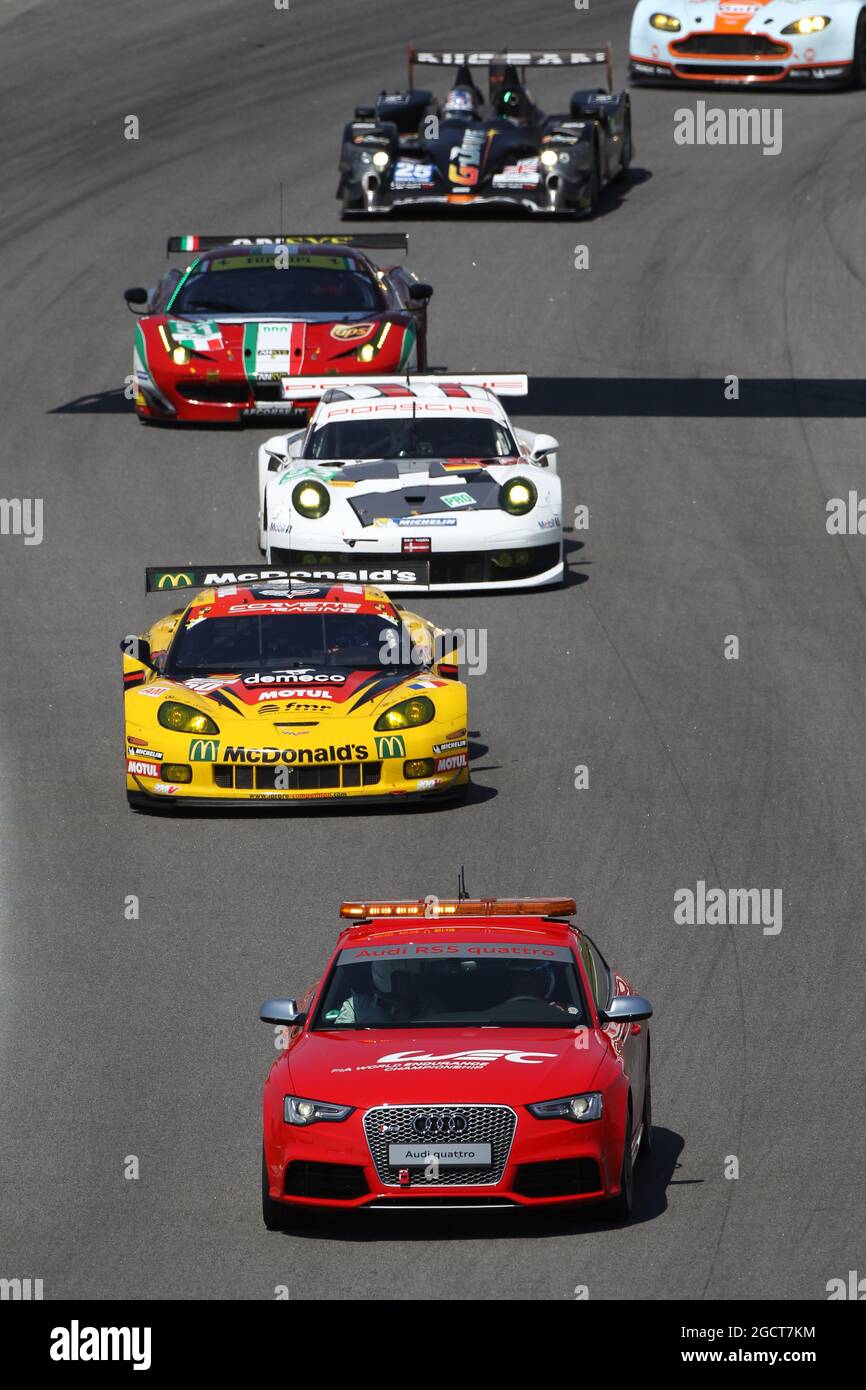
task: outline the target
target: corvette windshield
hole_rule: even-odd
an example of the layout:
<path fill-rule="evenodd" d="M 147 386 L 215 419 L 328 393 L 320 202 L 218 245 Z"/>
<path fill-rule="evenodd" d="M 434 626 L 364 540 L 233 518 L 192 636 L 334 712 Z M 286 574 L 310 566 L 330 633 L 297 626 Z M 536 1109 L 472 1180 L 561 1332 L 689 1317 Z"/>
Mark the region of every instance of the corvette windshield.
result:
<path fill-rule="evenodd" d="M 319 459 L 395 459 L 399 458 L 488 459 L 515 457 L 520 453 L 511 432 L 497 421 L 471 418 L 442 418 L 404 417 L 327 422 L 312 432 L 305 444 L 304 457 Z"/>
<path fill-rule="evenodd" d="M 358 959 L 371 953 L 356 949 L 342 951 L 318 1009 L 312 1026 L 319 1031 L 419 1027 L 476 1026 L 575 1027 L 587 1022 L 577 975 L 569 950 L 550 949 L 555 959 L 538 959 L 539 947 L 489 944 L 458 948 L 446 958 L 422 959 L 412 955 L 423 947 L 408 947 L 409 958 Z M 527 948 L 536 958 L 520 956 L 519 951 Z"/>
<path fill-rule="evenodd" d="M 269 264 L 252 266 L 244 265 L 229 269 L 204 268 L 199 274 L 195 270 L 180 287 L 170 306 L 172 313 L 300 314 L 319 313 L 336 317 L 349 312 L 381 311 L 384 306 L 383 295 L 370 275 L 353 267 L 342 268 L 304 267 L 293 265 L 290 259 L 288 268 L 277 268 L 270 259 Z"/>
<path fill-rule="evenodd" d="M 177 632 L 167 655 L 164 674 L 179 679 L 216 673 L 277 673 L 299 669 L 356 668 L 395 671 L 405 668 L 390 657 L 407 655 L 413 669 L 426 664 L 423 651 L 408 640 L 400 644 L 401 626 L 377 614 L 263 613 L 209 618 L 196 621 L 194 609 L 191 624 L 188 620 Z"/>

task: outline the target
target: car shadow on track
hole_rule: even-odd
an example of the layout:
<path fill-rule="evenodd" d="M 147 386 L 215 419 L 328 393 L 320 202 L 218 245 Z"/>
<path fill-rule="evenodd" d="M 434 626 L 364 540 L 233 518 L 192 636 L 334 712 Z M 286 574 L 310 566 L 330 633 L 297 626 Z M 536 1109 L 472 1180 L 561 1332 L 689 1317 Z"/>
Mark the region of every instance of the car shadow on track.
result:
<path fill-rule="evenodd" d="M 303 1239 L 340 1242 L 432 1242 L 501 1239 L 546 1239 L 616 1230 L 659 1218 L 667 1208 L 666 1188 L 676 1182 L 673 1177 L 684 1142 L 682 1135 L 656 1125 L 653 1130 L 653 1150 L 649 1158 L 639 1160 L 635 1169 L 634 1209 L 628 1222 L 607 1220 L 600 1205 L 569 1210 L 501 1209 L 413 1213 L 404 1208 L 394 1211 L 361 1209 L 348 1212 L 327 1213 L 300 1211 L 294 1214 L 290 1230 L 276 1234 Z"/>

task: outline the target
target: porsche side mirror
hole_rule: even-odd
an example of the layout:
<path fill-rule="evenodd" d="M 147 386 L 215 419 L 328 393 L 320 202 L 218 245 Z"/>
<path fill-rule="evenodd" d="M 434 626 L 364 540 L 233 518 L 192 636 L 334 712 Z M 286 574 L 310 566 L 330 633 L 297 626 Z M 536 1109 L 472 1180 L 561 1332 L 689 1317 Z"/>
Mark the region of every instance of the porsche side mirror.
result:
<path fill-rule="evenodd" d="M 292 1027 L 300 1025 L 306 1019 L 306 1014 L 299 1010 L 297 1003 L 294 999 L 286 998 L 276 998 L 267 1000 L 261 1005 L 259 1013 L 260 1020 L 265 1023 Z"/>
<path fill-rule="evenodd" d="M 632 1023 L 651 1018 L 653 1014 L 653 1009 L 649 1000 L 642 996 L 632 995 L 620 995 L 613 999 L 605 1010 L 599 1009 L 599 1020 L 602 1025 Z"/>
<path fill-rule="evenodd" d="M 538 462 L 557 452 L 559 448 L 559 441 L 550 434 L 537 434 L 531 450 L 531 456 L 534 462 Z"/>
<path fill-rule="evenodd" d="M 433 292 L 433 287 L 427 283 L 421 282 L 413 282 L 408 289 L 409 297 L 412 301 L 427 303 L 432 296 Z"/>

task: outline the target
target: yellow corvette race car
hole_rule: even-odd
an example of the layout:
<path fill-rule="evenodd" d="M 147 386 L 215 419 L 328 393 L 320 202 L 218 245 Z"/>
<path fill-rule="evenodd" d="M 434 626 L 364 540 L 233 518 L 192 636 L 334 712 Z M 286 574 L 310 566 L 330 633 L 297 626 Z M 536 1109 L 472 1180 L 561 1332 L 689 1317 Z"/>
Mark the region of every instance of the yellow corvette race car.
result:
<path fill-rule="evenodd" d="M 201 568 L 147 570 L 147 590 L 202 588 L 187 606 L 159 619 L 143 634 L 123 640 L 127 797 L 132 806 L 232 806 L 341 801 L 386 802 L 463 797 L 469 784 L 466 686 L 459 681 L 454 637 L 391 601 L 384 589 L 366 578 L 388 580 L 388 572 L 359 568 L 302 577 L 259 565 L 236 571 Z M 408 559 L 400 564 L 400 586 L 414 573 L 421 587 L 426 562 Z"/>

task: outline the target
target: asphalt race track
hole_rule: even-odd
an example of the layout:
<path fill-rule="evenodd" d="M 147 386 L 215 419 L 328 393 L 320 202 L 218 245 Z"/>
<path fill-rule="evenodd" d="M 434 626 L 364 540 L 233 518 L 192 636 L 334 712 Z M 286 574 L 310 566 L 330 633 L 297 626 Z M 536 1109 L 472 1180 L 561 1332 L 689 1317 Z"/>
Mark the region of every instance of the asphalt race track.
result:
<path fill-rule="evenodd" d="M 582 1284 L 593 1298 L 824 1298 L 827 1280 L 862 1267 L 863 1010 L 866 741 L 866 539 L 828 536 L 824 505 L 862 482 L 866 404 L 863 325 L 866 320 L 866 93 L 707 95 L 710 103 L 781 106 L 783 152 L 675 145 L 673 113 L 696 93 L 635 91 L 633 175 L 588 223 L 413 218 L 409 264 L 433 284 L 431 361 L 450 368 L 527 370 L 534 386 L 514 418 L 560 438 L 567 516 L 587 504 L 590 529 L 568 532 L 570 577 L 563 589 L 522 596 L 432 597 L 418 605 L 448 626 L 486 629 L 489 670 L 469 679 L 474 791 L 461 809 L 326 814 L 141 816 L 124 802 L 119 638 L 152 622 L 165 600 L 144 595 L 145 564 L 256 560 L 255 447 L 271 430 L 143 429 L 124 396 L 134 330 L 121 291 L 161 274 L 167 234 L 254 231 L 282 230 L 335 231 L 339 130 L 354 106 L 404 82 L 406 45 L 592 47 L 612 37 L 619 85 L 625 80 L 629 0 L 596 0 L 581 14 L 567 0 L 419 3 L 294 0 L 286 12 L 263 0 L 92 0 L 78 7 L 4 0 L 0 10 L 2 388 L 2 495 L 44 498 L 44 543 L 0 536 L 3 933 L 0 948 L 2 1275 L 43 1278 L 46 1298 L 269 1298 L 285 1283 L 292 1299 L 571 1299 Z M 619 1229 L 595 1217 L 477 1216 L 428 1222 L 371 1214 L 269 1235 L 259 1215 L 260 1091 L 274 1042 L 256 1016 L 261 998 L 300 992 L 326 960 L 341 898 L 453 893 L 461 863 L 473 894 L 576 893 L 581 920 L 652 1002 L 656 1154 L 638 1174 L 636 1219 Z M 675 925 L 674 892 L 697 883 L 784 890 L 783 929 Z M 542 72 L 531 85 L 549 111 L 568 101 L 568 81 Z M 126 115 L 139 116 L 139 141 L 123 138 Z M 123 1178 L 126 1156 L 139 1157 L 139 1181 Z M 123 915 L 129 894 L 141 899 L 138 922 Z M 740 400 L 725 399 L 727 376 L 740 378 Z M 577 765 L 589 766 L 589 788 L 574 789 Z M 723 657 L 728 636 L 739 637 L 739 661 Z M 579 244 L 589 247 L 589 269 L 573 266 Z"/>

